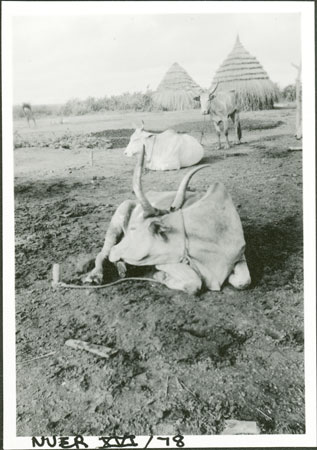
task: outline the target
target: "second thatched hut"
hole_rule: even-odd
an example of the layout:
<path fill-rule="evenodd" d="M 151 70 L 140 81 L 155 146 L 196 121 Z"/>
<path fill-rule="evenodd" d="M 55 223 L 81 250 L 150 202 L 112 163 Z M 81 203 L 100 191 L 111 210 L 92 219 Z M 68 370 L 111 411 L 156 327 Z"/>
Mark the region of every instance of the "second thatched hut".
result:
<path fill-rule="evenodd" d="M 277 98 L 277 89 L 262 66 L 257 59 L 248 52 L 242 45 L 238 35 L 233 49 L 217 71 L 213 79 L 211 89 L 218 83 L 218 90 L 224 91 L 235 90 L 240 108 L 244 110 L 251 110 L 272 109 Z"/>
<path fill-rule="evenodd" d="M 182 110 L 191 109 L 197 107 L 197 103 L 192 99 L 196 96 L 203 90 L 178 63 L 174 63 L 167 72 L 156 90 L 152 96 L 153 101 L 156 106 L 164 110 Z"/>

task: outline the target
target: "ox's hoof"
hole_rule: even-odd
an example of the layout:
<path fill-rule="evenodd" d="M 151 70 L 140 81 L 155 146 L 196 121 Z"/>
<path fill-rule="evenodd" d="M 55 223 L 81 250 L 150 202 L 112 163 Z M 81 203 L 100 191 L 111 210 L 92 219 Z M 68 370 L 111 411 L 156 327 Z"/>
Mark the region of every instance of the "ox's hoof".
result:
<path fill-rule="evenodd" d="M 125 278 L 127 273 L 127 268 L 125 263 L 121 261 L 120 261 L 116 263 L 117 270 L 120 278 Z"/>
<path fill-rule="evenodd" d="M 226 144 L 225 147 L 226 150 L 229 150 L 230 149 L 230 145 L 228 144 Z"/>
<path fill-rule="evenodd" d="M 102 270 L 99 270 L 95 269 L 91 272 L 90 272 L 84 280 L 84 283 L 97 284 L 101 284 L 103 280 L 103 274 Z"/>
<path fill-rule="evenodd" d="M 153 279 L 162 283 L 164 283 L 166 280 L 166 274 L 162 271 L 158 271 L 153 274 Z"/>
<path fill-rule="evenodd" d="M 231 274 L 228 279 L 229 283 L 236 289 L 238 290 L 242 290 L 246 289 L 250 286 L 251 282 L 251 278 L 249 275 L 244 277 L 240 277 L 235 274 Z"/>

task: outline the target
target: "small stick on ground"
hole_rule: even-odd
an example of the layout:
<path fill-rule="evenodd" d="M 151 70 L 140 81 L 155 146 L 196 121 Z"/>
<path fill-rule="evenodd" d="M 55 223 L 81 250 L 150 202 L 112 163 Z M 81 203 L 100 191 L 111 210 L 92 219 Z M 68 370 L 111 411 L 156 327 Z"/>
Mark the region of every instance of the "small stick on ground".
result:
<path fill-rule="evenodd" d="M 208 402 L 201 400 L 201 399 L 197 393 L 195 393 L 188 388 L 184 383 L 184 382 L 179 380 L 177 376 L 175 377 L 177 382 L 180 387 L 188 392 L 198 401 L 207 407 L 210 408 L 210 406 L 208 403 Z M 214 419 L 215 419 L 215 415 L 213 414 L 208 410 L 207 413 Z"/>
<path fill-rule="evenodd" d="M 255 409 L 265 417 L 271 421 L 274 420 L 259 409 L 257 408 L 256 408 Z"/>
<path fill-rule="evenodd" d="M 57 352 L 54 351 L 43 355 L 42 355 L 28 359 L 20 361 L 21 362 L 17 362 L 17 365 L 33 361 L 48 357 L 53 355 Z"/>
<path fill-rule="evenodd" d="M 89 342 L 79 340 L 71 339 L 70 339 L 65 342 L 65 346 L 66 345 L 76 350 L 84 350 L 100 357 L 108 359 L 111 356 L 118 352 L 118 351 L 112 348 L 101 345 L 88 343 Z"/>
<path fill-rule="evenodd" d="M 197 394 L 196 394 L 187 387 L 183 382 L 178 379 L 178 377 L 176 377 L 176 379 L 180 387 L 187 391 L 193 396 L 196 398 L 197 398 Z"/>
<path fill-rule="evenodd" d="M 167 375 L 166 382 L 166 383 L 165 397 L 169 396 L 168 395 L 169 380 L 169 375 Z"/>

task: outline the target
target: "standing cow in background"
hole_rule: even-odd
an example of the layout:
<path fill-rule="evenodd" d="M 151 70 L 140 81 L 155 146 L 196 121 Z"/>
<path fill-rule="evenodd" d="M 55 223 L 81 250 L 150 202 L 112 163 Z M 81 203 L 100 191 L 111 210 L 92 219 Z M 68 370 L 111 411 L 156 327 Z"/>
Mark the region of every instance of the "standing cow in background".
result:
<path fill-rule="evenodd" d="M 25 116 L 27 120 L 29 128 L 30 126 L 30 120 L 33 120 L 34 124 L 35 127 L 36 125 L 36 123 L 31 106 L 29 103 L 23 103 L 22 105 L 22 109 Z"/>
<path fill-rule="evenodd" d="M 145 146 L 146 168 L 153 170 L 178 170 L 183 167 L 188 167 L 196 164 L 204 157 L 204 150 L 200 143 L 195 138 L 188 134 L 179 134 L 171 129 L 165 131 L 161 133 L 148 132 L 144 130 L 144 124 L 142 121 L 142 127 L 135 130 L 131 137 L 128 145 L 124 152 L 125 156 L 130 156 L 138 154 L 142 151 L 143 146 Z"/>
<path fill-rule="evenodd" d="M 218 148 L 221 148 L 220 134 L 221 135 L 220 123 L 223 122 L 223 129 L 226 140 L 225 148 L 228 149 L 230 148 L 228 137 L 229 119 L 230 117 L 235 125 L 236 139 L 235 143 L 239 145 L 242 135 L 238 108 L 237 106 L 235 93 L 234 91 L 226 92 L 219 92 L 215 94 L 218 85 L 210 92 L 203 93 L 199 96 L 193 99 L 200 102 L 202 115 L 206 115 L 210 114 L 210 117 L 214 124 L 218 138 Z"/>

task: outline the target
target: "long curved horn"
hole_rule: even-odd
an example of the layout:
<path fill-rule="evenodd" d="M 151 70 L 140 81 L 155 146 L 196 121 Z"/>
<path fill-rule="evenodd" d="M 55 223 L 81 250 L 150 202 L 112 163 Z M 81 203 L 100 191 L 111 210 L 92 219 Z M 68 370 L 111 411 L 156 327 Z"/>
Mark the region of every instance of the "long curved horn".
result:
<path fill-rule="evenodd" d="M 155 210 L 146 197 L 143 191 L 142 187 L 141 178 L 144 161 L 145 145 L 143 145 L 142 149 L 139 155 L 135 168 L 133 178 L 133 190 L 143 209 L 146 216 L 155 215 Z"/>
<path fill-rule="evenodd" d="M 210 97 L 213 93 L 214 95 L 214 91 L 215 92 L 217 88 L 219 83 L 217 82 L 215 87 L 209 94 Z"/>
<path fill-rule="evenodd" d="M 144 163 L 145 145 L 143 145 L 142 150 L 140 154 L 134 171 L 133 180 L 133 188 L 134 192 L 142 207 L 144 211 L 144 218 L 155 216 L 163 215 L 169 212 L 167 211 L 158 209 L 153 207 L 145 195 L 143 191 L 141 180 L 143 165 Z"/>
<path fill-rule="evenodd" d="M 182 180 L 180 184 L 174 200 L 171 206 L 170 210 L 172 211 L 177 210 L 181 208 L 184 202 L 186 193 L 186 190 L 190 180 L 195 173 L 200 170 L 207 167 L 211 167 L 211 165 L 209 164 L 205 164 L 197 167 L 196 167 L 186 174 Z"/>

